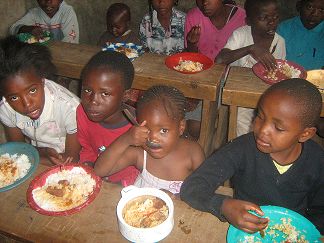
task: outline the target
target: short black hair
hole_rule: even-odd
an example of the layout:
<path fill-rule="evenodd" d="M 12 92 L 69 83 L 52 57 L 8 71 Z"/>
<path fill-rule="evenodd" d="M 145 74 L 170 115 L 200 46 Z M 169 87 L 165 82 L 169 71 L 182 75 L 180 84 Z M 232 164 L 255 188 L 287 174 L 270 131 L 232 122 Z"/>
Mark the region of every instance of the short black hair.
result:
<path fill-rule="evenodd" d="M 259 8 L 269 3 L 274 3 L 278 4 L 277 0 L 246 0 L 244 5 L 245 13 L 246 11 L 246 16 L 247 18 L 251 18 L 253 16 L 258 13 Z"/>
<path fill-rule="evenodd" d="M 107 10 L 106 14 L 106 18 L 107 20 L 122 14 L 126 16 L 127 17 L 127 21 L 130 21 L 131 19 L 131 14 L 129 6 L 123 3 L 113 3 L 115 4 L 111 4 Z"/>
<path fill-rule="evenodd" d="M 92 69 L 105 69 L 110 72 L 120 74 L 122 77 L 122 84 L 125 90 L 130 89 L 132 85 L 134 77 L 134 69 L 133 65 L 129 59 L 123 54 L 118 52 L 112 51 L 101 51 L 96 54 L 91 58 L 82 71 L 81 76 L 82 81 L 85 77 Z"/>
<path fill-rule="evenodd" d="M 158 100 L 162 102 L 160 103 L 163 103 L 165 109 L 169 117 L 171 117 L 171 118 L 179 121 L 184 119 L 185 115 L 186 99 L 182 92 L 176 88 L 170 86 L 162 85 L 151 86 L 148 90 L 147 89 L 138 101 L 137 106 L 137 112 L 138 112 L 142 109 L 144 105 L 149 103 L 153 101 L 154 100 Z"/>
<path fill-rule="evenodd" d="M 322 98 L 320 93 L 316 86 L 307 81 L 303 79 L 297 78 L 289 79 L 277 83 L 273 85 L 266 90 L 262 96 L 263 97 L 275 91 L 282 91 L 286 94 L 294 99 L 299 110 L 298 117 L 304 127 L 314 127 L 318 124 L 322 107 Z"/>
<path fill-rule="evenodd" d="M 45 46 L 37 43 L 31 44 L 24 43 L 20 41 L 14 36 L 8 36 L 0 41 L 0 86 L 2 91 L 5 82 L 8 78 L 28 70 L 34 70 L 37 75 L 42 78 L 47 77 L 55 73 L 56 68 L 52 62 L 52 57 L 49 49 Z"/>

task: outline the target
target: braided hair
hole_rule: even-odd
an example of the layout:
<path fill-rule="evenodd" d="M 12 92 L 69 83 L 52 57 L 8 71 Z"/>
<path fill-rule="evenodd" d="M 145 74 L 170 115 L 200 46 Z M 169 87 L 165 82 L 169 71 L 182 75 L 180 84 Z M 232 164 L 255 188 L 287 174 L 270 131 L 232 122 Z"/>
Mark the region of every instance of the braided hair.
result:
<path fill-rule="evenodd" d="M 168 116 L 173 119 L 179 121 L 184 119 L 185 115 L 186 99 L 182 92 L 175 88 L 170 86 L 162 85 L 153 86 L 146 91 L 145 91 L 143 95 L 139 100 L 137 104 L 137 112 L 139 112 L 144 108 L 146 104 L 148 104 L 154 100 L 160 101 L 163 105 Z"/>

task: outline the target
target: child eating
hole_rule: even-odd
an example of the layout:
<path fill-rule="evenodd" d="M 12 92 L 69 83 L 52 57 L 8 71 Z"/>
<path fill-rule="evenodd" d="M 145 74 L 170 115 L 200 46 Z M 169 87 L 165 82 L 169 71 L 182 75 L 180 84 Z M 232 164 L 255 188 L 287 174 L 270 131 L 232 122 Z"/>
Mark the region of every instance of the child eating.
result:
<path fill-rule="evenodd" d="M 234 31 L 224 48 L 217 57 L 217 62 L 234 66 L 247 67 L 252 68 L 252 66 L 258 62 L 261 62 L 268 70 L 277 68 L 275 58 L 280 59 L 286 59 L 285 44 L 284 39 L 276 33 L 276 29 L 279 22 L 279 8 L 276 0 L 246 0 L 245 5 L 247 25 L 241 27 Z M 251 131 L 253 116 L 254 118 L 254 110 L 252 109 L 240 107 L 238 110 L 237 125 L 237 136 L 245 134 Z"/>
<path fill-rule="evenodd" d="M 185 128 L 184 112 L 186 99 L 180 91 L 172 87 L 166 86 L 154 86 L 147 90 L 138 102 L 137 109 L 137 119 L 141 126 L 133 126 L 129 131 L 124 134 L 108 147 L 106 151 L 100 155 L 95 166 L 95 171 L 98 176 L 105 176 L 114 173 L 130 165 L 136 166 L 141 172 L 134 185 L 141 187 L 152 187 L 167 190 L 175 194 L 179 193 L 183 180 L 197 168 L 204 159 L 204 152 L 198 143 L 187 139 L 181 138 Z"/>
<path fill-rule="evenodd" d="M 76 108 L 79 103 L 79 99 L 68 90 L 61 86 L 46 78 L 55 68 L 51 61 L 51 56 L 47 47 L 36 44 L 21 43 L 17 38 L 11 36 L 1 41 L 0 60 L 0 83 L 2 99 L 0 106 L 0 117 L 1 121 L 4 125 L 6 135 L 8 141 L 26 142 L 26 139 L 30 141 L 32 145 L 36 146 L 41 156 L 55 164 L 59 164 L 69 160 L 77 161 L 80 149 L 76 135 L 77 130 L 76 117 Z"/>
<path fill-rule="evenodd" d="M 213 154 L 192 174 L 186 179 L 181 189 L 181 198 L 194 208 L 211 213 L 221 220 L 226 220 L 236 227 L 250 233 L 266 229 L 269 219 L 255 216 L 247 211 L 251 210 L 263 216 L 260 205 L 276 205 L 291 209 L 309 218 L 322 234 L 324 233 L 324 212 L 319 210 L 324 204 L 324 151 L 320 146 L 310 139 L 315 133 L 321 110 L 322 102 L 321 95 L 316 87 L 304 79 L 289 79 L 273 85 L 264 92 L 258 103 L 258 112 L 254 124 L 253 132 L 237 138 Z M 215 193 L 216 189 L 230 178 L 234 188 L 234 194 L 232 198 Z"/>
<path fill-rule="evenodd" d="M 30 33 L 38 39 L 43 38 L 43 32 L 48 31 L 52 33 L 53 39 L 65 42 L 75 43 L 79 43 L 79 29 L 77 17 L 72 6 L 68 5 L 65 1 L 61 0 L 37 0 L 39 7 L 33 8 L 28 11 L 25 15 L 11 26 L 9 30 L 10 34 L 15 35 L 21 33 Z"/>
<path fill-rule="evenodd" d="M 131 125 L 123 114 L 123 109 L 128 109 L 135 114 L 135 109 L 123 103 L 124 95 L 126 90 L 130 89 L 134 76 L 134 69 L 132 64 L 126 56 L 117 52 L 105 51 L 107 52 L 100 52 L 93 56 L 83 69 L 82 74 L 81 104 L 77 109 L 77 117 L 78 131 L 77 136 L 82 148 L 80 154 L 80 163 L 86 163 L 93 167 L 96 162 L 98 155 L 102 152 L 118 137 L 128 131 Z M 133 184 L 139 172 L 134 166 L 131 166 L 111 176 L 107 179 L 112 182 L 119 182 L 124 185 L 128 185 Z"/>
<path fill-rule="evenodd" d="M 98 45 L 102 46 L 108 43 L 133 43 L 139 45 L 140 41 L 136 35 L 130 28 L 131 15 L 130 8 L 126 4 L 122 3 L 115 3 L 111 5 L 107 8 L 106 19 L 107 29 L 101 36 L 98 42 Z"/>
<path fill-rule="evenodd" d="M 149 0 L 149 13 L 144 16 L 140 24 L 140 30 L 139 32 L 141 41 L 143 46 L 151 52 L 160 54 L 169 55 L 177 53 L 182 51 L 184 47 L 184 33 L 185 13 L 176 9 L 173 6 L 178 4 L 178 0 Z"/>

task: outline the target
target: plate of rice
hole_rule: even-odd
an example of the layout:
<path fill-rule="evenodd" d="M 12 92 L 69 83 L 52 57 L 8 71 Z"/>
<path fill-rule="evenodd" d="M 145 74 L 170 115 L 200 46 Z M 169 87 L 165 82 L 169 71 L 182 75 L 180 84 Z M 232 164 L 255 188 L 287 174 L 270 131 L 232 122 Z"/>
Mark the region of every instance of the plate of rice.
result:
<path fill-rule="evenodd" d="M 254 74 L 264 81 L 266 83 L 271 85 L 286 79 L 297 78 L 301 78 L 305 79 L 306 77 L 306 73 L 305 69 L 301 66 L 297 64 L 290 61 L 278 59 L 276 59 L 277 67 L 275 70 L 270 70 L 270 71 L 265 68 L 262 63 L 259 62 L 255 64 L 252 68 Z"/>
<path fill-rule="evenodd" d="M 33 35 L 29 33 L 21 33 L 17 35 L 18 39 L 22 42 L 24 42 L 30 44 L 37 43 L 43 45 L 47 45 L 48 43 L 52 38 L 52 36 L 50 32 L 49 31 L 45 31 L 44 30 L 43 35 L 40 39 L 38 39 Z"/>
<path fill-rule="evenodd" d="M 133 61 L 138 57 L 144 53 L 143 47 L 141 45 L 137 45 L 133 43 L 113 43 L 111 44 L 105 44 L 107 45 L 102 48 L 102 51 L 116 51 L 121 53 L 127 56 L 130 60 L 131 61 Z"/>
<path fill-rule="evenodd" d="M 182 53 L 178 53 L 170 56 L 166 58 L 165 62 L 166 66 L 172 69 L 181 73 L 188 74 L 192 74 L 196 73 L 201 72 L 208 69 L 213 65 L 213 61 L 211 59 L 204 55 L 199 53 L 184 52 Z"/>
<path fill-rule="evenodd" d="M 26 143 L 18 142 L 9 142 L 0 145 L 0 192 L 4 192 L 16 187 L 21 184 L 25 181 L 34 173 L 38 166 L 39 162 L 39 155 L 37 150 L 31 145 Z"/>
<path fill-rule="evenodd" d="M 253 234 L 250 234 L 238 229 L 231 225 L 230 226 L 227 233 L 227 242 L 230 243 L 234 242 L 237 243 L 259 243 L 263 242 L 292 243 L 319 243 L 321 235 L 314 225 L 307 219 L 301 215 L 294 211 L 290 210 L 286 208 L 275 206 L 260 206 L 265 215 L 263 217 L 269 218 L 269 223 L 266 229 L 262 232 L 257 232 Z M 256 215 L 255 213 L 251 212 L 252 213 Z"/>
<path fill-rule="evenodd" d="M 68 164 L 64 165 L 58 165 L 50 168 L 34 178 L 32 182 L 31 182 L 27 191 L 27 201 L 31 207 L 34 210 L 41 214 L 52 216 L 63 216 L 72 214 L 77 212 L 91 203 L 96 197 L 100 190 L 102 182 L 100 177 L 94 174 L 93 169 L 89 166 L 78 164 Z"/>

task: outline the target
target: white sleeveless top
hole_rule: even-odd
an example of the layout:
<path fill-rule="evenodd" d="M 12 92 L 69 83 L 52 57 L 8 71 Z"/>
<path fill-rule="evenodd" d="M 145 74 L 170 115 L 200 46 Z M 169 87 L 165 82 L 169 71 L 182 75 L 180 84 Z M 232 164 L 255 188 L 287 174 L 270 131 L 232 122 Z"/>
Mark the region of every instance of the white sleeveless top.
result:
<path fill-rule="evenodd" d="M 183 182 L 184 181 L 171 181 L 160 179 L 154 176 L 146 170 L 147 153 L 144 149 L 144 155 L 143 168 L 142 172 L 138 176 L 134 184 L 136 186 L 141 188 L 146 187 L 148 187 L 167 190 L 174 194 L 180 193 L 180 189 Z"/>

